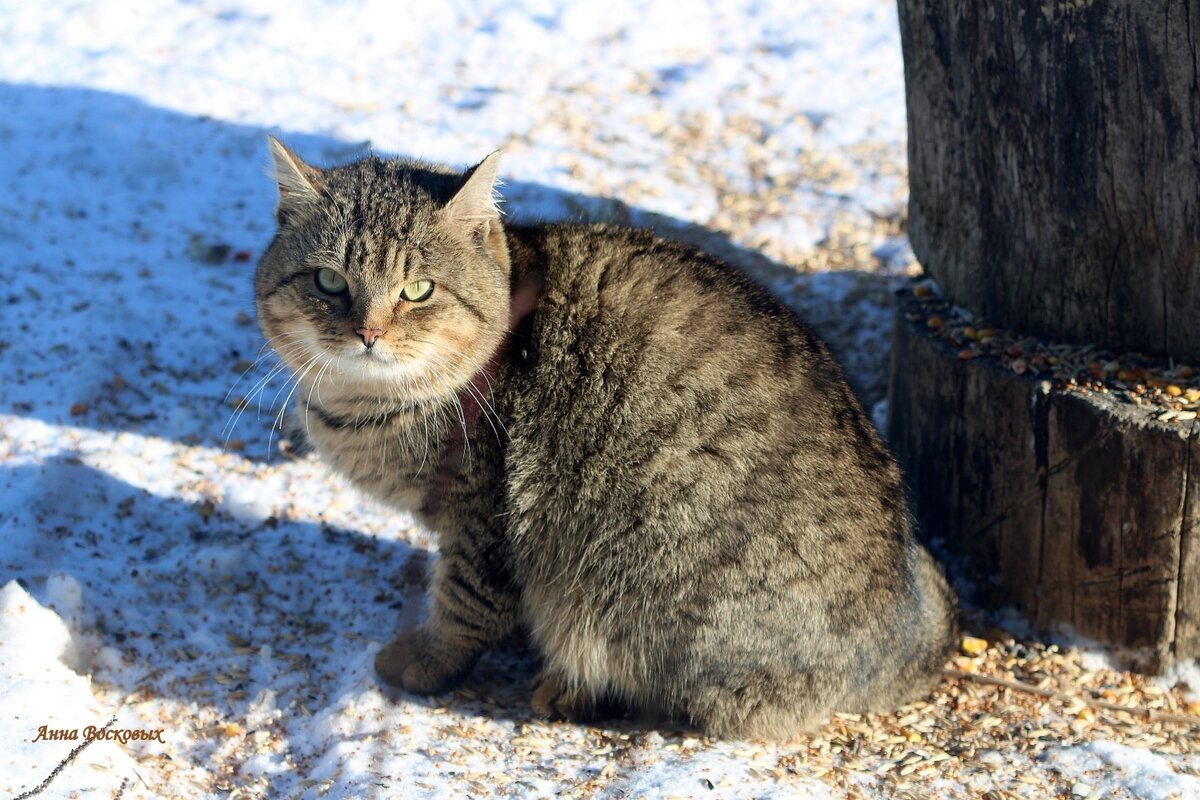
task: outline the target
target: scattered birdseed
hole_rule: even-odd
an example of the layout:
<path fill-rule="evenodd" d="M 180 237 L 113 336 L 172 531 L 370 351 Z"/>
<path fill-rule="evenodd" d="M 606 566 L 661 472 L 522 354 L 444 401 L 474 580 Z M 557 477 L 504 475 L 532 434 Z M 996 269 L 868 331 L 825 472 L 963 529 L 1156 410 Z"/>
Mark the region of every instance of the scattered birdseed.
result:
<path fill-rule="evenodd" d="M 1178 423 L 1195 420 L 1200 409 L 1200 375 L 1192 365 L 1174 363 L 1170 359 L 1135 353 L 1116 354 L 1093 346 L 1058 344 L 991 326 L 962 309 L 943 300 L 932 279 L 920 278 L 901 293 L 909 298 L 904 313 L 911 322 L 923 321 L 929 330 L 959 349 L 959 359 L 991 358 L 1015 374 L 1052 380 L 1054 389 L 1075 392 L 1097 392 L 1130 404 L 1162 409 L 1155 417 L 1157 421 Z"/>

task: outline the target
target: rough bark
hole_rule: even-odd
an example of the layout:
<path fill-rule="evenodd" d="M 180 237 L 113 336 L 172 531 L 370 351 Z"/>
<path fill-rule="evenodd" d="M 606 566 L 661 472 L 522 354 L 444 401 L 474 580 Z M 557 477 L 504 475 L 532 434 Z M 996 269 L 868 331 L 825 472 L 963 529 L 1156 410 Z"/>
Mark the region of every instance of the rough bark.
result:
<path fill-rule="evenodd" d="M 1013 605 L 1044 629 L 1068 622 L 1076 631 L 1097 639 L 1148 649 L 1147 670 L 1160 671 L 1174 658 L 1200 657 L 1200 421 L 1161 423 L 1150 410 L 1093 393 L 1083 394 L 1052 389 L 1049 382 L 1013 374 L 989 356 L 963 362 L 954 348 L 905 315 L 916 309 L 909 296 L 901 296 L 895 318 L 888 436 L 912 490 L 915 513 L 924 536 L 942 539 L 956 563 L 955 572 L 974 583 L 976 600 L 992 606 Z"/>
<path fill-rule="evenodd" d="M 1175 648 L 1180 655 L 1200 656 L 1200 420 L 1195 427 L 1188 451 L 1188 471 L 1189 479 L 1185 500 L 1183 534 L 1181 552 L 1176 619 Z"/>
<path fill-rule="evenodd" d="M 917 257 L 951 301 L 986 317 L 990 322 L 1059 341 L 1096 344 L 1118 351 L 1168 353 L 1184 361 L 1200 361 L 1200 110 L 1200 6 L 1194 0 L 1050 1 L 1042 3 L 985 3 L 954 0 L 899 0 L 909 120 L 910 236 Z"/>

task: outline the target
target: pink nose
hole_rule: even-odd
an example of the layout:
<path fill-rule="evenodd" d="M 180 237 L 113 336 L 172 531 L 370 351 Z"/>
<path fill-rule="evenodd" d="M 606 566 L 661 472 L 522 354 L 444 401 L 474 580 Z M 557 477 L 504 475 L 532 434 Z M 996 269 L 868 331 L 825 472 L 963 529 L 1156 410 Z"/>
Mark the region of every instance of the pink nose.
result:
<path fill-rule="evenodd" d="M 363 328 L 355 329 L 355 333 L 359 335 L 368 349 L 372 348 L 376 339 L 383 335 L 386 331 L 375 328 Z"/>

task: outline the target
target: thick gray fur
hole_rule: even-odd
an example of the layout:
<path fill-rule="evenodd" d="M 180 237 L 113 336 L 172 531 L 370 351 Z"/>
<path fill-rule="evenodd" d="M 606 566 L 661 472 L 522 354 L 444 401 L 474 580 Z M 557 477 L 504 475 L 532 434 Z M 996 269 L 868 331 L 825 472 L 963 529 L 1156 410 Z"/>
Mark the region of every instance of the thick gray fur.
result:
<path fill-rule="evenodd" d="M 940 571 L 912 534 L 900 473 L 821 340 L 784 305 L 733 268 L 692 248 L 637 229 L 575 225 L 505 226 L 492 199 L 496 154 L 465 175 L 438 166 L 372 157 L 330 170 L 313 169 L 273 140 L 280 195 L 278 234 L 258 266 L 258 310 L 264 332 L 299 376 L 299 411 L 321 456 L 361 488 L 397 507 L 415 511 L 440 538 L 431 618 L 382 649 L 375 664 L 384 681 L 421 693 L 441 692 L 463 679 L 483 651 L 523 626 L 544 661 L 532 700 L 540 713 L 584 718 L 601 699 L 619 701 L 648 716 L 689 722 L 714 735 L 785 737 L 818 723 L 831 713 L 891 709 L 931 690 L 955 637 L 955 600 Z M 331 298 L 315 286 L 314 272 L 324 266 L 345 275 L 350 294 Z M 399 294 L 415 280 L 434 281 L 431 298 L 415 304 Z M 369 351 L 355 329 L 386 331 Z"/>

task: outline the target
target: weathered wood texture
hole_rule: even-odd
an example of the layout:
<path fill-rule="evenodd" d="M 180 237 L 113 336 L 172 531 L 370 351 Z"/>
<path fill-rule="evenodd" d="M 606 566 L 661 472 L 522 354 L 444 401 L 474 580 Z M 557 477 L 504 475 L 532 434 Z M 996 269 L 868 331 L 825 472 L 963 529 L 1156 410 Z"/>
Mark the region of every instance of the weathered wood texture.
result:
<path fill-rule="evenodd" d="M 1147 649 L 1149 670 L 1163 669 L 1174 657 L 1200 657 L 1200 422 L 1159 423 L 1149 410 L 1096 395 L 1052 390 L 1048 382 L 1013 374 L 988 357 L 963 362 L 954 348 L 905 315 L 919 307 L 903 294 L 895 318 L 888 435 L 913 493 L 914 509 L 923 535 L 943 539 L 962 572 L 975 584 L 977 601 L 994 606 L 1013 605 L 1045 629 L 1064 623 L 1093 638 Z"/>
<path fill-rule="evenodd" d="M 909 119 L 910 237 L 917 257 L 951 301 L 986 317 L 990 322 L 1063 342 L 1090 343 L 1121 351 L 1168 353 L 1181 360 L 1200 360 L 1200 38 L 1200 5 L 1194 0 L 1124 0 L 1117 2 L 984 3 L 955 0 L 899 0 Z"/>

